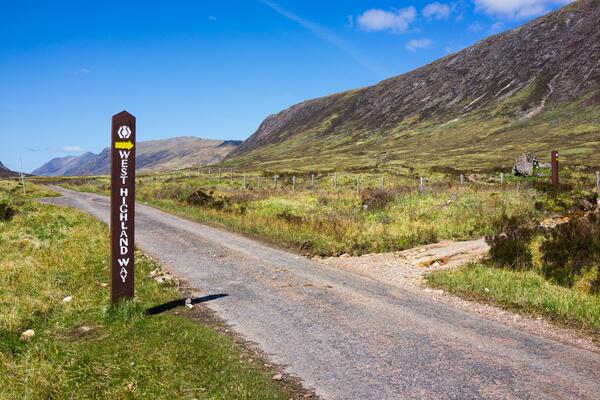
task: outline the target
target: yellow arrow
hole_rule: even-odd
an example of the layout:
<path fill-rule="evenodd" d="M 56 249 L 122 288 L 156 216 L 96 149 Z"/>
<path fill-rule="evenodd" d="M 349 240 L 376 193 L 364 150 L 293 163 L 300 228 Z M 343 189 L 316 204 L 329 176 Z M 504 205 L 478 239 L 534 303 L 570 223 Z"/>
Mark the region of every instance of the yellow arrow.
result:
<path fill-rule="evenodd" d="M 126 141 L 124 142 L 115 142 L 115 148 L 118 149 L 122 149 L 131 150 L 134 146 L 134 144 L 130 141 Z"/>

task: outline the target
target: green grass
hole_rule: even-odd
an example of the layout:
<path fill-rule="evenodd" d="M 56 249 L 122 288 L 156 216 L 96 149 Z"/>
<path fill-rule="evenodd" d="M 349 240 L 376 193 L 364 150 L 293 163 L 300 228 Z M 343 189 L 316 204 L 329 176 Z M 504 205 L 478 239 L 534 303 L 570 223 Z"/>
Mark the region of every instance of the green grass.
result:
<path fill-rule="evenodd" d="M 494 268 L 481 264 L 469 264 L 454 270 L 433 272 L 427 276 L 427 281 L 430 286 L 442 289 L 461 296 L 491 303 L 496 305 L 528 314 L 547 317 L 554 321 L 581 329 L 592 335 L 596 339 L 600 339 L 600 295 L 595 295 L 572 289 L 559 286 L 551 283 L 534 271 L 513 271 L 508 269 Z"/>
<path fill-rule="evenodd" d="M 177 177 L 161 178 L 150 176 L 138 181 L 137 200 L 194 220 L 252 235 L 280 245 L 310 254 L 326 256 L 348 253 L 357 255 L 376 252 L 396 251 L 445 239 L 466 240 L 497 233 L 499 221 L 511 216 L 523 221 L 534 221 L 542 218 L 545 213 L 534 208 L 535 199 L 541 195 L 531 190 L 515 190 L 514 185 L 504 189 L 494 185 L 473 184 L 462 186 L 428 182 L 428 188 L 420 194 L 415 186 L 404 186 L 405 180 L 396 181 L 388 180 L 388 188 L 382 203 L 378 205 L 377 175 L 362 174 L 362 192 L 358 194 L 354 188 L 356 178 L 349 175 L 341 176 L 337 190 L 332 188 L 327 177 L 319 179 L 319 187 L 310 190 L 306 176 L 299 180 L 295 191 L 290 190 L 290 177 L 282 177 L 280 183 L 286 186 L 277 190 L 265 188 L 273 182 L 263 177 L 263 189 L 241 190 L 239 174 L 232 185 L 227 178 L 220 183 L 205 176 L 198 177 L 181 174 Z M 107 194 L 108 180 L 94 179 L 87 181 L 69 179 L 66 186 L 78 190 L 92 191 Z M 212 200 L 201 204 L 189 202 L 189 196 L 197 190 L 203 190 Z M 255 183 L 256 176 L 246 179 Z M 216 205 L 219 200 L 225 204 Z"/>
<path fill-rule="evenodd" d="M 75 210 L 40 204 L 31 199 L 51 193 L 33 185 L 28 187 L 29 195 L 22 197 L 15 183 L 0 181 L 0 193 L 17 207 L 18 213 L 10 220 L 0 222 L 0 377 L 0 398 L 5 399 L 256 399 L 286 399 L 291 397 L 289 390 L 273 382 L 270 371 L 258 364 L 241 361 L 241 351 L 229 337 L 220 334 L 213 328 L 168 312 L 152 316 L 146 315 L 146 309 L 180 298 L 177 288 L 159 285 L 147 276 L 158 264 L 138 253 L 136 267 L 136 299 L 114 308 L 108 307 L 109 288 L 101 285 L 108 282 L 108 231 L 105 225 L 89 216 Z M 35 336 L 28 342 L 20 339 L 21 332 L 34 328 Z M 71 303 L 62 303 L 65 296 L 73 296 Z M 81 326 L 92 327 L 90 332 L 82 332 Z M 180 309 L 183 316 L 187 309 Z"/>

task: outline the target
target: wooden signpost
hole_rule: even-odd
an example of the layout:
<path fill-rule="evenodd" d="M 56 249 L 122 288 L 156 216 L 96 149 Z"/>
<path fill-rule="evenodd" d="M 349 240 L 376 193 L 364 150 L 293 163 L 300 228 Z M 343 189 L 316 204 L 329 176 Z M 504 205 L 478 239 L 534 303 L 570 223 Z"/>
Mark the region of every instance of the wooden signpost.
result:
<path fill-rule="evenodd" d="M 134 250 L 135 228 L 135 155 L 136 133 L 136 118 L 125 111 L 112 116 L 111 171 L 111 212 L 110 219 L 111 241 L 111 303 L 116 303 L 121 300 L 134 298 Z"/>

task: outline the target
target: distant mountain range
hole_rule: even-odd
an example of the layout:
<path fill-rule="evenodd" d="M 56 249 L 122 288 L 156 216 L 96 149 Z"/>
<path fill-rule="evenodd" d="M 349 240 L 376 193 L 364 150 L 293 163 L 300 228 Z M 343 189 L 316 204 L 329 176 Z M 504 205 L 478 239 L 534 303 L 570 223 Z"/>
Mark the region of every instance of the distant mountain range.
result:
<path fill-rule="evenodd" d="M 600 167 L 600 0 L 579 0 L 513 30 L 489 37 L 468 48 L 410 72 L 383 81 L 376 85 L 302 102 L 265 119 L 256 132 L 242 143 L 185 137 L 138 143 L 138 167 L 141 171 L 168 170 L 221 162 L 228 167 L 276 170 L 389 169 L 491 170 L 509 168 L 516 156 L 525 151 L 533 152 L 542 160 L 547 160 L 551 150 L 560 150 L 562 163 Z M 38 175 L 91 175 L 109 173 L 109 149 L 97 155 L 88 152 L 80 156 L 55 159 L 33 172 Z"/>
<path fill-rule="evenodd" d="M 560 150 L 563 162 L 600 166 L 600 0 L 579 0 L 559 10 L 510 31 L 490 37 L 468 48 L 410 72 L 384 81 L 376 85 L 303 102 L 265 119 L 256 132 L 226 157 L 226 164 L 269 169 L 284 169 L 446 167 L 472 170 L 494 168 L 513 162 L 516 155 L 528 150 L 547 160 L 551 149 Z"/>
<path fill-rule="evenodd" d="M 203 139 L 195 137 L 177 137 L 170 139 L 138 142 L 136 152 L 136 169 L 141 172 L 148 171 L 163 171 L 206 165 L 220 162 L 226 155 L 240 145 L 242 141 L 231 141 Z M 52 159 L 36 170 L 31 174 L 45 176 L 79 176 L 108 174 L 110 165 L 110 149 L 106 148 L 100 154 L 86 153 L 79 156 L 71 156 Z"/>
<path fill-rule="evenodd" d="M 15 177 L 20 175 L 19 173 L 11 170 L 6 167 L 0 161 L 0 178 Z"/>

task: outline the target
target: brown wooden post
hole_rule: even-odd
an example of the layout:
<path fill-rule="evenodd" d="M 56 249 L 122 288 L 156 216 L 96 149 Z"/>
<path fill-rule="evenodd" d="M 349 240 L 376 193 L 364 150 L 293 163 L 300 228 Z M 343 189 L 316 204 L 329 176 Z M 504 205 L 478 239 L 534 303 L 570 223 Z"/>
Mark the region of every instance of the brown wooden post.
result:
<path fill-rule="evenodd" d="M 551 182 L 553 186 L 558 187 L 559 185 L 559 155 L 558 151 L 552 151 L 551 154 Z"/>
<path fill-rule="evenodd" d="M 134 298 L 134 257 L 135 223 L 135 167 L 136 121 L 135 117 L 124 111 L 112 117 L 111 170 L 111 214 L 110 218 L 111 238 L 111 272 L 110 276 L 111 288 L 111 303 L 116 303 L 121 300 Z"/>

